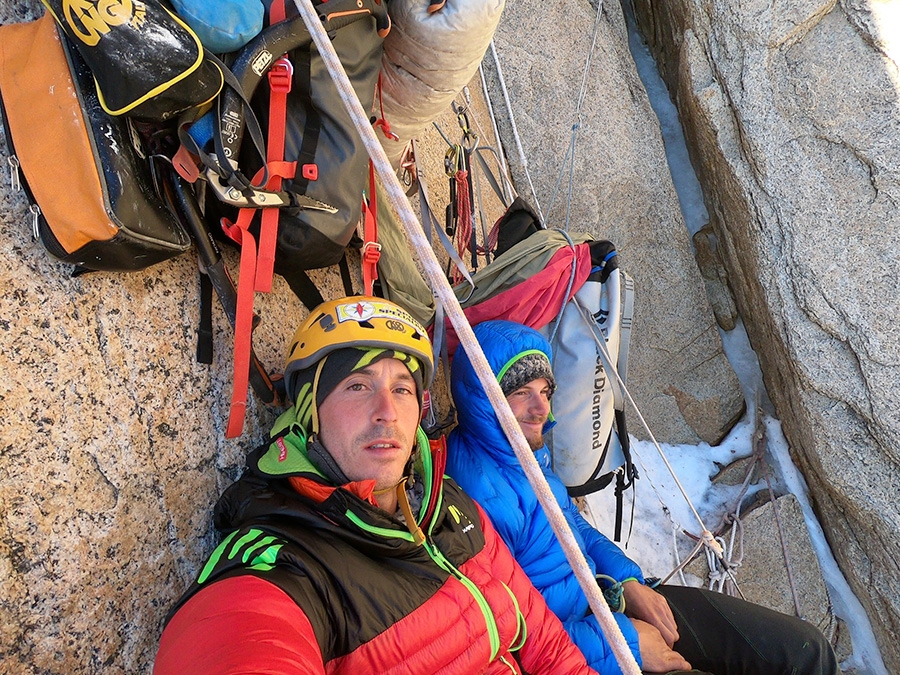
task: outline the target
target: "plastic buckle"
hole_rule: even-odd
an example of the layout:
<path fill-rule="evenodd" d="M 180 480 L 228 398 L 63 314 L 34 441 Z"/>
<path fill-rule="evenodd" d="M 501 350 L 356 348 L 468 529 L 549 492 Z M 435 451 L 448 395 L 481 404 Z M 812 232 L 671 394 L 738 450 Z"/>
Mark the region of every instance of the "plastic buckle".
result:
<path fill-rule="evenodd" d="M 303 164 L 301 167 L 301 173 L 302 177 L 309 181 L 316 181 L 318 177 L 318 168 L 316 164 Z"/>
<path fill-rule="evenodd" d="M 380 259 L 381 251 L 382 247 L 380 243 L 376 242 L 366 242 L 363 247 L 362 252 L 362 260 L 367 263 L 377 264 Z"/>
<path fill-rule="evenodd" d="M 286 94 L 290 92 L 292 83 L 293 69 L 292 63 L 286 57 L 282 56 L 274 63 L 268 72 L 269 85 L 272 92 Z"/>
<path fill-rule="evenodd" d="M 180 145 L 178 149 L 172 158 L 172 163 L 173 167 L 178 174 L 180 176 L 190 184 L 194 184 L 200 177 L 200 169 L 195 159 L 190 152 L 184 145 Z"/>

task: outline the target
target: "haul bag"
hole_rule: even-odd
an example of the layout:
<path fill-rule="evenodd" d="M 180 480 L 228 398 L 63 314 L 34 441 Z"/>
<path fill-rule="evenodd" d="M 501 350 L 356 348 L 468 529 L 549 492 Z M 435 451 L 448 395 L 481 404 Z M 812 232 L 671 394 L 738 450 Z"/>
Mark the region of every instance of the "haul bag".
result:
<path fill-rule="evenodd" d="M 626 461 L 623 440 L 616 431 L 616 411 L 624 411 L 624 394 L 621 384 L 626 376 L 627 354 L 633 310 L 633 283 L 612 258 L 606 268 L 594 271 L 565 306 L 558 327 L 555 322 L 539 329 L 552 343 L 554 360 L 553 369 L 558 385 L 553 398 L 553 412 L 558 424 L 549 434 L 548 443 L 553 459 L 554 470 L 570 490 L 584 488 L 591 481 L 605 476 L 593 489 L 601 489 L 612 479 L 612 473 Z M 598 339 L 604 339 L 605 349 L 601 349 Z"/>
<path fill-rule="evenodd" d="M 147 160 L 139 154 L 140 146 L 127 119 L 110 117 L 100 106 L 90 71 L 74 49 L 70 49 L 59 33 L 51 15 L 32 22 L 0 26 L 0 97 L 9 152 L 19 169 L 19 177 L 33 204 L 40 209 L 34 223 L 36 236 L 54 257 L 88 270 L 124 271 L 141 269 L 184 252 L 192 246 L 188 234 L 155 194 Z"/>

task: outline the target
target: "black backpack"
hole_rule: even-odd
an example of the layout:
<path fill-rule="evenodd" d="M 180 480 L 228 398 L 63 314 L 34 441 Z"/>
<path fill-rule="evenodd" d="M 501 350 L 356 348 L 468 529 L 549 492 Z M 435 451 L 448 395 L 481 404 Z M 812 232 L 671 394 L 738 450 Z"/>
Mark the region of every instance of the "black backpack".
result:
<path fill-rule="evenodd" d="M 238 83 L 222 91 L 210 140 L 212 154 L 193 144 L 205 168 L 209 195 L 215 197 L 216 205 L 207 208 L 207 213 L 219 213 L 223 229 L 242 249 L 235 321 L 234 380 L 228 436 L 240 435 L 246 403 L 247 372 L 252 369 L 253 296 L 256 291 L 269 292 L 273 272 L 282 275 L 299 299 L 311 310 L 324 300 L 304 270 L 327 267 L 343 261 L 362 217 L 369 174 L 369 158 L 362 142 L 301 16 L 284 11 L 283 0 L 276 0 L 268 7 L 270 25 L 239 52 L 230 67 Z M 321 18 L 356 93 L 364 106 L 372 106 L 380 68 L 382 40 L 390 25 L 384 4 L 369 0 L 331 0 L 320 5 Z M 245 143 L 243 129 L 248 117 L 248 98 L 256 117 L 269 129 L 265 167 L 260 156 L 259 142 Z M 344 267 L 345 291 L 352 295 L 348 274 Z M 260 207 L 274 200 L 280 207 Z M 269 86 L 260 86 L 264 77 L 268 77 Z"/>

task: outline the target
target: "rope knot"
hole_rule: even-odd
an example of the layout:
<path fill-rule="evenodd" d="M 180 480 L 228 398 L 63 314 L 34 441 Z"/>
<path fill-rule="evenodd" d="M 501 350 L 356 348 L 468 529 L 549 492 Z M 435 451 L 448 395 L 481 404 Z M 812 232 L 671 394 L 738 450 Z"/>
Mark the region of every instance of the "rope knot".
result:
<path fill-rule="evenodd" d="M 623 587 L 622 582 L 617 581 L 611 577 L 598 573 L 595 577 L 601 589 L 604 598 L 611 611 L 616 612 L 624 612 L 625 606 L 625 600 L 623 594 Z M 603 585 L 608 583 L 608 587 Z"/>
<path fill-rule="evenodd" d="M 384 117 L 376 119 L 373 123 L 373 127 L 381 130 L 385 137 L 394 141 L 399 141 L 399 136 L 391 130 L 390 124 Z"/>

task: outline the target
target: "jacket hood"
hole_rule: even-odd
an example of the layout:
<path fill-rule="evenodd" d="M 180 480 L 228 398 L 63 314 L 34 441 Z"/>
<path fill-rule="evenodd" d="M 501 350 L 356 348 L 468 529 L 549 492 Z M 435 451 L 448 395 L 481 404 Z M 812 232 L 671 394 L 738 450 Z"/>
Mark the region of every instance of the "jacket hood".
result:
<path fill-rule="evenodd" d="M 506 464 L 519 465 L 518 459 L 501 426 L 499 420 L 464 348 L 461 344 L 455 353 L 451 368 L 450 385 L 459 423 L 452 433 L 463 438 L 468 445 L 478 447 L 497 461 Z M 495 376 L 503 371 L 512 363 L 528 353 L 536 351 L 543 353 L 552 364 L 552 351 L 549 343 L 538 331 L 518 323 L 502 320 L 490 320 L 477 325 L 472 329 Z M 552 416 L 544 426 L 545 433 L 555 425 Z"/>

